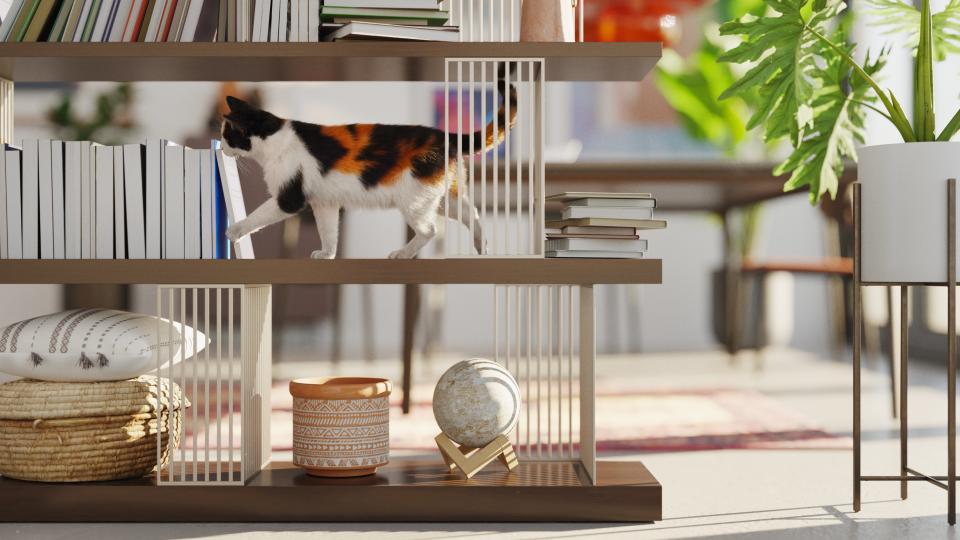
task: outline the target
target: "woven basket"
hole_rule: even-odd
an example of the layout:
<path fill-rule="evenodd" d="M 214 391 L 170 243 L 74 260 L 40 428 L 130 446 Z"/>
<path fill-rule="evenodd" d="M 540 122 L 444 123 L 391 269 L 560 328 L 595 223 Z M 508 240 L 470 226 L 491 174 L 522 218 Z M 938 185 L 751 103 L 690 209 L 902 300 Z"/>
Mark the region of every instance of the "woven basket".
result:
<path fill-rule="evenodd" d="M 158 401 L 155 379 L 143 379 L 94 383 L 60 383 L 22 380 L 0 385 L 0 474 L 16 479 L 49 482 L 74 482 L 112 480 L 141 477 L 150 473 L 157 465 L 157 406 L 159 401 L 162 450 L 159 462 L 165 463 L 169 451 L 178 446 L 181 421 L 180 389 L 175 384 L 172 410 L 172 441 L 168 429 L 170 410 L 169 388 L 164 386 Z"/>

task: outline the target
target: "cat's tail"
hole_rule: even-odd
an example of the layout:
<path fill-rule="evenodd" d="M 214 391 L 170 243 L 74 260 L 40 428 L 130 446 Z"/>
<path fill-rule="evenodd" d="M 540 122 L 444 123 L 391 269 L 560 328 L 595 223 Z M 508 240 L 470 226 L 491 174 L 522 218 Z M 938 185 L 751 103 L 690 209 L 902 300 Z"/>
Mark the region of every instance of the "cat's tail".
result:
<path fill-rule="evenodd" d="M 498 90 L 501 100 L 496 122 L 491 122 L 483 129 L 470 134 L 449 133 L 449 147 L 453 153 L 461 155 L 469 155 L 491 150 L 503 141 L 508 127 L 512 129 L 516 123 L 518 103 L 516 86 L 510 83 L 508 92 L 505 80 L 501 77 L 497 84 Z M 509 109 L 509 119 L 506 117 Z"/>

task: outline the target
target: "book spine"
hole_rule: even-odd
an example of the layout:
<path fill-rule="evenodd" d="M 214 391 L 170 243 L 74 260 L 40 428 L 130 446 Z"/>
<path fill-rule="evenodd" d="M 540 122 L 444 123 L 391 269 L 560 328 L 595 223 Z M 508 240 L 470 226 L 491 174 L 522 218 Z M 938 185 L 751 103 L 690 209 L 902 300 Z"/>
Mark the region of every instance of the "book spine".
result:
<path fill-rule="evenodd" d="M 8 235 L 7 239 L 8 257 L 12 259 L 23 259 L 22 238 L 21 173 L 21 151 L 12 149 L 6 151 L 5 168 L 7 219 L 7 229 Z"/>
<path fill-rule="evenodd" d="M 39 213 L 39 246 L 41 259 L 54 259 L 54 222 L 53 211 L 54 203 L 52 173 L 52 149 L 50 140 L 39 140 L 38 145 L 38 176 L 39 180 L 38 191 Z"/>
<path fill-rule="evenodd" d="M 124 159 L 122 146 L 115 146 L 111 148 L 113 155 L 113 184 L 114 192 L 113 196 L 114 208 L 114 258 L 119 259 L 127 259 L 127 228 L 125 214 L 125 206 L 126 204 L 124 182 Z"/>
<path fill-rule="evenodd" d="M 22 157 L 22 234 L 23 238 L 22 255 L 24 259 L 36 259 L 40 257 L 39 244 L 39 159 L 38 155 L 39 147 L 37 140 L 23 140 L 22 145 L 23 150 Z"/>

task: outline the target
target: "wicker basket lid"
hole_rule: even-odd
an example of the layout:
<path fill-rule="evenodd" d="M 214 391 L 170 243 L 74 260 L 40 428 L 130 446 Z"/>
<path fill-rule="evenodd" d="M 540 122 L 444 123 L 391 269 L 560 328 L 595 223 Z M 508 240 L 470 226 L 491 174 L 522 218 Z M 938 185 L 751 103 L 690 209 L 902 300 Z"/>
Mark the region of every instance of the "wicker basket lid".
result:
<path fill-rule="evenodd" d="M 153 377 L 142 377 L 137 379 L 105 382 L 50 382 L 25 379 L 0 384 L 0 419 L 25 420 L 74 418 L 155 413 L 158 407 L 157 390 L 157 380 Z M 173 408 L 178 411 L 182 406 L 189 406 L 177 385 L 173 384 L 173 399 L 167 382 L 163 382 L 159 404 L 161 409 Z"/>

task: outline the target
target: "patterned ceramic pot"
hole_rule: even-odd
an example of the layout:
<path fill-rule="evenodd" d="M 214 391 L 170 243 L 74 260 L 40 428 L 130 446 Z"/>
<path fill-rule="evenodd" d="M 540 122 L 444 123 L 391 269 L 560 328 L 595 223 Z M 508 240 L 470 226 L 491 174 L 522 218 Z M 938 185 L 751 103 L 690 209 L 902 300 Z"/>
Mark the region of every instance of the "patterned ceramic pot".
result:
<path fill-rule="evenodd" d="M 374 474 L 379 467 L 388 463 L 389 451 L 389 397 L 392 387 L 390 381 L 377 378 L 347 377 L 324 378 L 295 380 L 290 383 L 290 391 L 293 397 L 293 459 L 295 464 L 306 469 L 308 474 L 329 477 L 348 477 Z"/>

